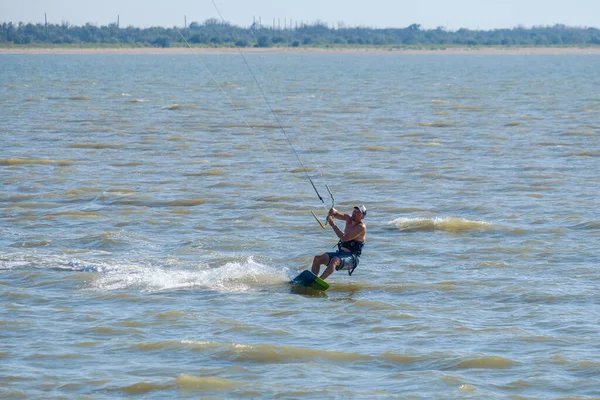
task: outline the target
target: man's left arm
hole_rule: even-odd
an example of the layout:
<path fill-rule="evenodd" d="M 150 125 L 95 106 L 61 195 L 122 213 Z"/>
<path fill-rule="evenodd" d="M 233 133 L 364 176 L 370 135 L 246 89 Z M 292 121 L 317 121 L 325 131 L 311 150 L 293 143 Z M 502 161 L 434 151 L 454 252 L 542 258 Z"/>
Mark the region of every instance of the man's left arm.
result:
<path fill-rule="evenodd" d="M 364 224 L 360 224 L 352 227 L 349 231 L 344 234 L 335 223 L 331 216 L 327 219 L 330 225 L 336 234 L 339 239 L 344 242 L 354 239 L 362 234 L 366 229 Z"/>

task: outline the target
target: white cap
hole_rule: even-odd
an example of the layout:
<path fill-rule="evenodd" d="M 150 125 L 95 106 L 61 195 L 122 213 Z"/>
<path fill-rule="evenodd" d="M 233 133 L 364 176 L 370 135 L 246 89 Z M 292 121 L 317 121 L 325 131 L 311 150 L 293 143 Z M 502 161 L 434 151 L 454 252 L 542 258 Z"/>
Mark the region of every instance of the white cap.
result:
<path fill-rule="evenodd" d="M 364 205 L 360 205 L 358 206 L 353 207 L 357 209 L 364 215 L 362 216 L 366 216 L 367 212 L 367 210 L 365 206 Z"/>

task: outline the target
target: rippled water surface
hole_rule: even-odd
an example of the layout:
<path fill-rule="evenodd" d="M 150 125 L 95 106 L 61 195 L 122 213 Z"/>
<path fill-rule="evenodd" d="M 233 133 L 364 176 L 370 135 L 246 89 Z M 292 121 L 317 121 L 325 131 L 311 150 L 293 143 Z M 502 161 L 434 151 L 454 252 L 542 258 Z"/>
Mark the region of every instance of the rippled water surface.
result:
<path fill-rule="evenodd" d="M 0 397 L 165 398 L 506 398 L 600 398 L 600 214 L 600 56 L 335 54 L 245 55 L 268 104 L 240 55 L 0 55 Z M 310 264 L 313 255 L 331 250 L 337 239 L 330 229 L 321 230 L 309 212 L 313 209 L 322 219 L 326 212 L 307 180 L 300 161 L 328 203 L 327 183 L 340 210 L 349 212 L 356 203 L 367 204 L 368 241 L 355 274 L 334 273 L 327 293 L 292 289 L 287 281 Z"/>

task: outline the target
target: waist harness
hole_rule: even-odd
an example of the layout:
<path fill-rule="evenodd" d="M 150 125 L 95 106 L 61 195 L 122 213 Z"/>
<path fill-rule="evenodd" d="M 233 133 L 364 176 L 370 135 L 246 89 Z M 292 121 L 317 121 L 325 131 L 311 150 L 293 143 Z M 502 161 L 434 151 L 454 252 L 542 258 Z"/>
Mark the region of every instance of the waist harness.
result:
<path fill-rule="evenodd" d="M 351 254 L 358 257 L 361 255 L 362 249 L 364 245 L 364 242 L 356 240 L 352 240 L 344 242 L 340 240 L 337 245 L 339 251 L 343 247 L 349 250 Z"/>

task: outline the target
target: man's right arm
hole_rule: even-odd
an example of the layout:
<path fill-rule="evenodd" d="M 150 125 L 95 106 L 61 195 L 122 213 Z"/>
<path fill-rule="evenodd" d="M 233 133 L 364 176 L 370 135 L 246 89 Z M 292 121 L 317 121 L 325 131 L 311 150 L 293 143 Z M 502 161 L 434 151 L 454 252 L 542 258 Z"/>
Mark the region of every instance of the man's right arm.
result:
<path fill-rule="evenodd" d="M 334 208 L 331 208 L 329 212 L 330 215 L 334 216 L 334 218 L 347 221 L 347 220 L 349 217 L 349 215 L 341 213 Z"/>

